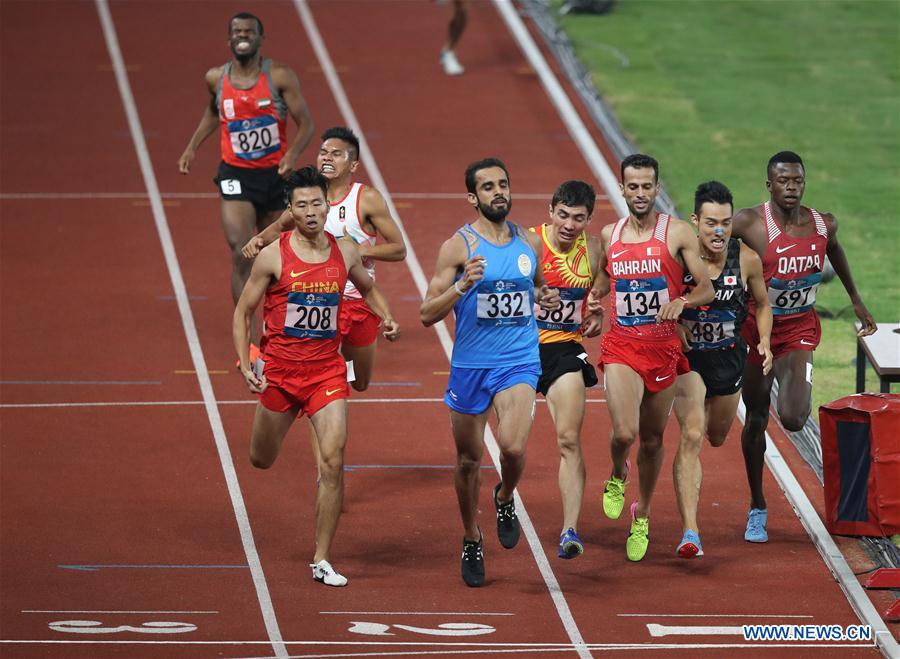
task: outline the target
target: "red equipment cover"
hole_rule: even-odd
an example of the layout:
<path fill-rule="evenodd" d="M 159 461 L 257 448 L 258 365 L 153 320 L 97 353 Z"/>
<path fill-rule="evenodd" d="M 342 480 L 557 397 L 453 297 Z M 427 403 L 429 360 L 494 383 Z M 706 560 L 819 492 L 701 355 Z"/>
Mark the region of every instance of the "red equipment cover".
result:
<path fill-rule="evenodd" d="M 842 398 L 820 407 L 819 414 L 822 444 L 826 517 L 826 527 L 831 534 L 846 535 L 889 536 L 900 532 L 900 394 L 880 394 L 864 393 Z"/>

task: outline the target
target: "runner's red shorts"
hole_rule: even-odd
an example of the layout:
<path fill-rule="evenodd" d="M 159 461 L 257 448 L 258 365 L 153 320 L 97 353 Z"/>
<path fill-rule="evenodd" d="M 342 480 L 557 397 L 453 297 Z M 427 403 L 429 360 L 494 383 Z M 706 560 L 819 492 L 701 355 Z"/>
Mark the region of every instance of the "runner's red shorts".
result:
<path fill-rule="evenodd" d="M 381 323 L 381 319 L 370 309 L 364 299 L 346 298 L 342 299 L 339 325 L 343 343 L 353 346 L 360 347 L 369 346 L 376 341 Z"/>
<path fill-rule="evenodd" d="M 349 391 L 345 360 L 337 353 L 332 357 L 324 359 L 298 363 L 281 361 L 270 357 L 264 357 L 265 365 L 263 373 L 268 386 L 260 396 L 260 403 L 268 410 L 281 413 L 289 411 L 299 405 L 300 415 L 305 414 L 310 417 L 333 401 L 349 398 Z"/>
<path fill-rule="evenodd" d="M 604 334 L 601 340 L 601 353 L 598 365 L 602 370 L 605 364 L 623 364 L 635 371 L 642 379 L 647 391 L 654 393 L 664 390 L 674 383 L 677 376 L 690 371 L 690 365 L 682 350 L 681 343 L 677 336 L 662 340 L 650 340 L 627 336 L 612 330 Z"/>
<path fill-rule="evenodd" d="M 815 350 L 821 340 L 821 324 L 817 313 L 813 310 L 798 316 L 774 319 L 770 342 L 773 359 L 777 359 L 791 352 L 800 350 L 811 351 Z M 755 315 L 749 312 L 741 328 L 741 333 L 749 347 L 748 360 L 755 364 L 762 364 L 763 358 L 759 353 L 757 349 L 759 338 Z"/>

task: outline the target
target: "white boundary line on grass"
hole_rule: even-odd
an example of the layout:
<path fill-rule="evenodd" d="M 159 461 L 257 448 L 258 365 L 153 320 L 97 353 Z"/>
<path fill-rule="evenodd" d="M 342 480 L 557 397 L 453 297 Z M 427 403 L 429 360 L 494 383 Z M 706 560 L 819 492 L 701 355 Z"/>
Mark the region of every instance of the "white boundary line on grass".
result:
<path fill-rule="evenodd" d="M 349 101 L 311 12 L 305 0 L 294 0 L 294 4 L 316 54 L 341 113 L 347 123 L 359 137 L 361 157 L 365 163 L 375 188 L 382 193 L 392 215 L 396 220 L 407 247 L 406 262 L 420 295 L 424 299 L 427 288 L 427 280 L 410 240 L 356 116 Z M 593 656 L 585 647 L 585 643 L 567 603 L 564 595 L 541 544 L 536 531 L 518 492 L 514 492 L 517 511 L 524 534 L 568 636 L 582 659 L 589 659 Z M 499 473 L 500 451 L 489 424 L 485 426 L 485 445 Z M 444 321 L 434 325 L 448 361 L 451 357 L 453 343 Z"/>
<path fill-rule="evenodd" d="M 862 622 L 871 626 L 876 636 L 876 643 L 886 657 L 900 657 L 900 648 L 834 542 L 805 493 L 767 432 L 766 463 L 790 502 L 810 537 Z M 494 0 L 495 5 L 513 33 L 531 65 L 537 72 L 549 95 L 583 155 L 603 185 L 620 216 L 628 214 L 623 201 L 618 194 L 618 182 L 596 145 L 592 137 L 519 16 L 509 0 Z M 739 417 L 744 424 L 745 408 L 742 401 L 739 407 Z"/>
<path fill-rule="evenodd" d="M 269 640 L 277 657 L 282 659 L 289 656 L 283 641 L 251 529 L 247 512 L 225 434 L 190 305 L 186 288 L 169 228 L 136 105 L 127 75 L 113 20 L 106 0 L 95 0 L 105 40 L 114 69 L 116 79 L 145 186 L 149 197 L 152 213 L 176 299 L 183 327 L 232 504 Z"/>
<path fill-rule="evenodd" d="M 626 217 L 629 213 L 619 190 L 619 182 L 569 98 L 553 73 L 549 65 L 520 17 L 511 0 L 493 0 L 494 4 L 522 51 L 529 63 L 538 75 L 550 100 L 554 105 L 575 143 L 589 166 L 606 191 L 606 198 L 610 201 L 619 217 Z"/>

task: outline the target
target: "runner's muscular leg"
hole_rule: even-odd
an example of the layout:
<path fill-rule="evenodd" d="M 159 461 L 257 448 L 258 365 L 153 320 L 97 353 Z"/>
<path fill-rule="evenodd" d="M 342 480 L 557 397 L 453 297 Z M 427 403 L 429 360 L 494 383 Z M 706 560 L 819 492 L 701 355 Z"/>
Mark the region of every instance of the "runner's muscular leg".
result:
<path fill-rule="evenodd" d="M 766 502 L 763 492 L 762 479 L 766 448 L 765 433 L 769 421 L 770 395 L 774 374 L 774 370 L 767 375 L 763 375 L 761 365 L 748 360 L 745 370 L 742 395 L 746 408 L 745 424 L 741 436 L 742 448 L 750 491 L 752 508 L 766 509 Z"/>
<path fill-rule="evenodd" d="M 681 428 L 679 445 L 673 464 L 673 474 L 677 501 L 683 525 L 683 530 L 699 530 L 696 518 L 702 479 L 702 469 L 700 457 L 705 421 L 705 400 L 706 388 L 699 373 L 691 371 L 678 377 L 675 386 L 674 412 Z"/>
<path fill-rule="evenodd" d="M 354 346 L 347 343 L 343 343 L 341 349 L 342 354 L 347 361 L 352 361 L 354 370 L 355 380 L 350 383 L 353 389 L 360 392 L 365 391 L 369 386 L 374 368 L 376 354 L 377 340 L 368 346 Z"/>
<path fill-rule="evenodd" d="M 343 496 L 343 454 L 347 438 L 347 401 L 343 399 L 333 401 L 315 413 L 310 420 L 318 438 L 319 452 L 320 484 L 317 491 L 316 510 L 316 548 L 313 562 L 317 563 L 321 560 L 329 560 L 330 545 L 336 531 L 340 515 Z"/>
<path fill-rule="evenodd" d="M 514 490 L 524 470 L 527 440 L 532 425 L 535 402 L 535 390 L 527 384 L 519 383 L 494 395 L 493 404 L 497 414 L 498 422 L 497 442 L 500 450 L 501 474 L 502 485 L 497 494 L 497 499 L 501 502 L 506 502 L 512 499 Z"/>
<path fill-rule="evenodd" d="M 232 264 L 231 289 L 233 300 L 236 303 L 249 276 L 252 265 L 252 260 L 246 259 L 241 252 L 243 245 L 254 235 L 257 219 L 256 209 L 250 201 L 221 200 L 221 219 L 225 237 L 231 251 Z"/>
<path fill-rule="evenodd" d="M 805 424 L 811 411 L 812 377 L 812 351 L 802 350 L 796 350 L 776 359 L 773 364 L 773 370 L 779 383 L 779 388 L 776 406 L 780 421 L 787 430 L 794 432 L 801 430 Z"/>
<path fill-rule="evenodd" d="M 706 399 L 706 431 L 708 440 L 711 446 L 718 447 L 723 446 L 736 415 L 741 393 L 738 391 L 731 395 L 715 396 Z"/>
<path fill-rule="evenodd" d="M 255 415 L 251 432 L 250 451 L 250 461 L 255 468 L 268 469 L 274 463 L 278 456 L 284 439 L 299 411 L 299 405 L 286 412 L 275 412 L 267 409 L 262 404 L 257 404 Z"/>
<path fill-rule="evenodd" d="M 631 446 L 638 437 L 640 416 L 640 404 L 644 395 L 644 384 L 640 376 L 627 365 L 613 363 L 604 365 L 606 395 L 608 408 L 612 424 L 612 430 L 610 450 L 613 464 L 612 475 L 624 480 L 626 476 L 625 462 Z"/>
<path fill-rule="evenodd" d="M 475 415 L 461 413 L 450 409 L 451 427 L 456 448 L 457 456 L 455 471 L 455 487 L 464 529 L 464 537 L 468 540 L 478 540 L 480 536 L 477 523 L 478 502 L 481 483 L 481 462 L 484 449 L 484 432 L 488 411 Z"/>
<path fill-rule="evenodd" d="M 558 479 L 563 508 L 563 520 L 562 533 L 569 528 L 577 529 L 578 520 L 582 504 L 586 475 L 580 438 L 581 434 L 585 408 L 585 391 L 584 378 L 581 371 L 564 373 L 552 383 L 545 397 L 556 430 L 560 459 Z"/>
<path fill-rule="evenodd" d="M 662 438 L 675 395 L 675 388 L 674 384 L 661 391 L 654 393 L 646 392 L 640 406 L 639 434 L 640 440 L 637 461 L 639 476 L 639 498 L 635 513 L 635 517 L 648 517 L 652 498 L 663 462 L 664 455 Z"/>

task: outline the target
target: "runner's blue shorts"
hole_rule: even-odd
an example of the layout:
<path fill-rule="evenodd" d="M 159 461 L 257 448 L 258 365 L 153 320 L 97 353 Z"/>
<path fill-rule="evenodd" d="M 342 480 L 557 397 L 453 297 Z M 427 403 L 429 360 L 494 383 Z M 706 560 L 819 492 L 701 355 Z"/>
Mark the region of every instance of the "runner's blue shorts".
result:
<path fill-rule="evenodd" d="M 451 367 L 448 384 L 444 399 L 446 405 L 457 412 L 475 415 L 480 414 L 488 409 L 495 395 L 518 384 L 526 384 L 535 390 L 541 371 L 541 366 L 539 362 L 509 366 L 482 369 L 472 368 Z"/>

